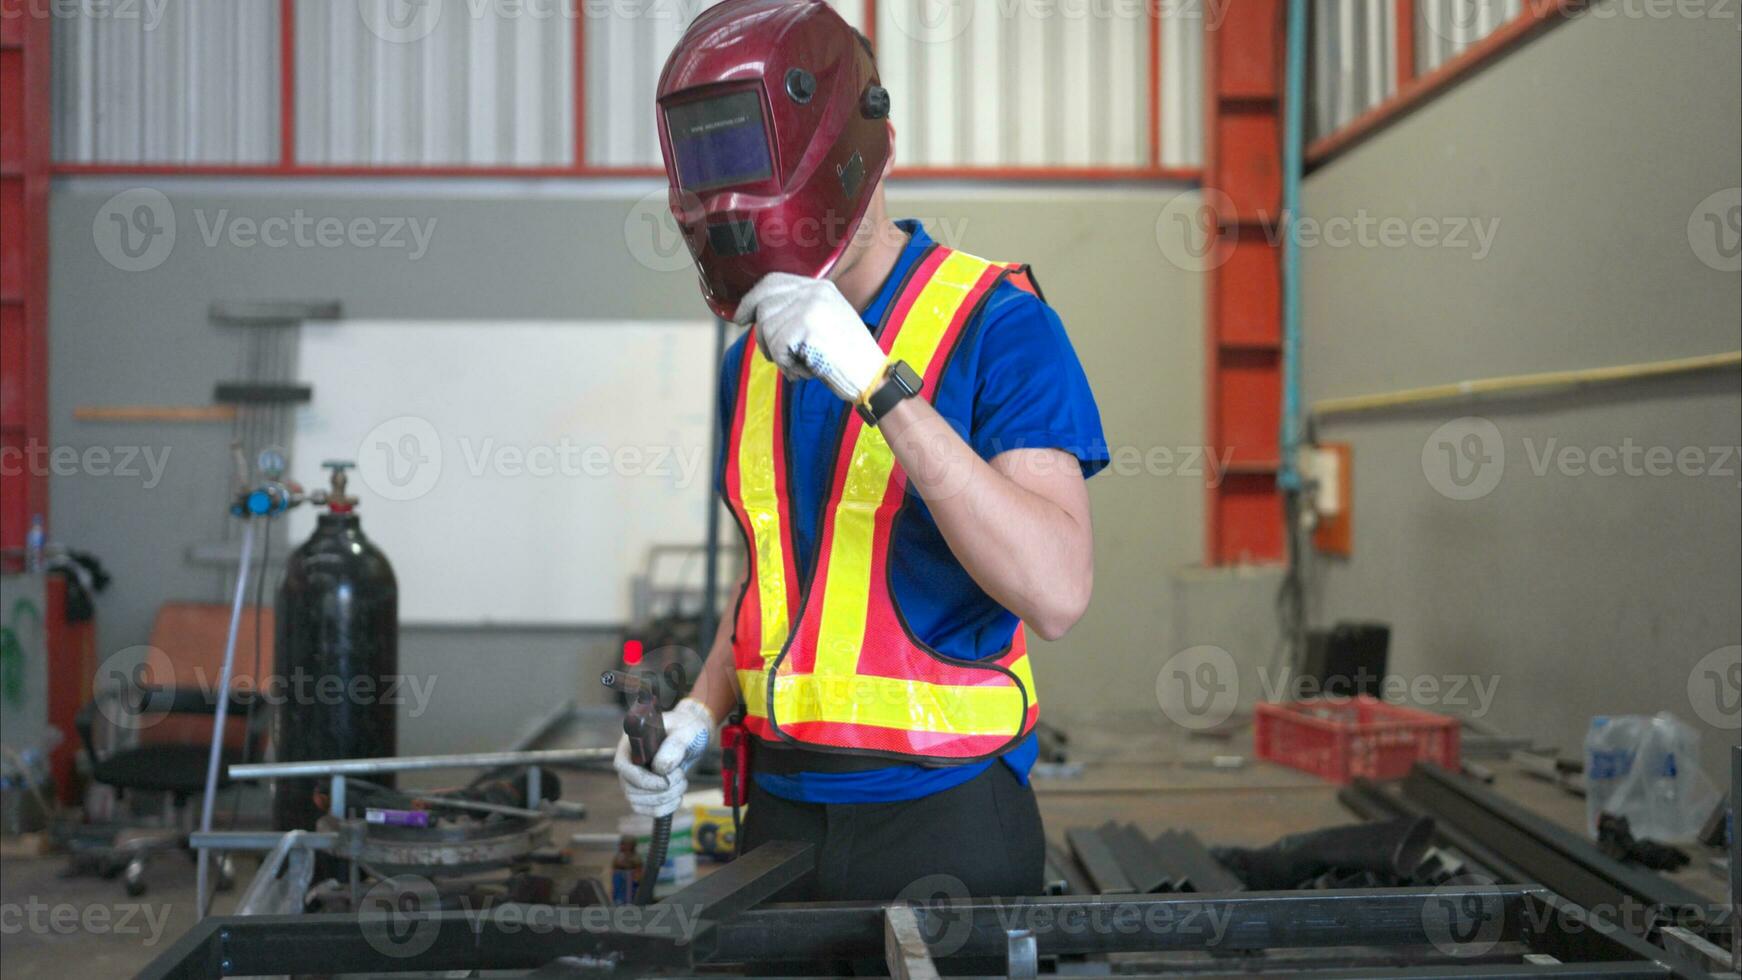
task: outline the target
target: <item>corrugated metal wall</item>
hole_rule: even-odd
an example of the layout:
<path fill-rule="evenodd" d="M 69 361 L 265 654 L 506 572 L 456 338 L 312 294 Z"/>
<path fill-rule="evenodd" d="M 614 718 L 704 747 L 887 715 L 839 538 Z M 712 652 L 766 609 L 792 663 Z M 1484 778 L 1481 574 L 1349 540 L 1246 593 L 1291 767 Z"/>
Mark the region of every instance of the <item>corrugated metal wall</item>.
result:
<path fill-rule="evenodd" d="M 586 165 L 647 168 L 660 162 L 650 106 L 659 69 L 687 20 L 717 0 L 520 0 L 514 4 L 459 0 L 296 0 L 296 161 L 307 165 L 568 166 L 574 164 L 574 16 L 585 16 Z M 1203 5 L 1195 0 L 1156 0 L 1146 3 L 880 0 L 875 28 L 884 80 L 892 92 L 900 162 L 915 167 L 1146 167 L 1150 161 L 1149 8 L 1161 11 L 1162 165 L 1194 167 L 1201 159 Z M 278 159 L 278 4 L 273 0 L 167 0 L 162 20 L 115 17 L 112 6 L 90 0 L 81 14 L 56 23 L 57 153 L 64 162 L 269 163 Z M 830 0 L 854 26 L 865 28 L 866 0 Z"/>
<path fill-rule="evenodd" d="M 1397 92 L 1396 37 L 1396 5 L 1394 0 L 1317 0 L 1312 5 L 1312 102 L 1308 130 L 1313 137 L 1331 133 Z M 1415 0 L 1415 73 L 1428 73 L 1522 13 L 1522 0 Z"/>
<path fill-rule="evenodd" d="M 559 4 L 526 3 L 517 16 L 503 16 L 498 5 L 445 0 L 421 6 L 398 0 L 296 0 L 296 145 L 298 162 L 313 164 L 532 166 L 568 164 L 574 159 L 573 23 Z"/>
<path fill-rule="evenodd" d="M 74 15 L 54 18 L 54 143 L 56 160 L 84 162 L 262 163 L 278 156 L 278 3 L 274 0 L 171 0 L 167 3 L 118 4 L 99 0 L 79 0 Z"/>

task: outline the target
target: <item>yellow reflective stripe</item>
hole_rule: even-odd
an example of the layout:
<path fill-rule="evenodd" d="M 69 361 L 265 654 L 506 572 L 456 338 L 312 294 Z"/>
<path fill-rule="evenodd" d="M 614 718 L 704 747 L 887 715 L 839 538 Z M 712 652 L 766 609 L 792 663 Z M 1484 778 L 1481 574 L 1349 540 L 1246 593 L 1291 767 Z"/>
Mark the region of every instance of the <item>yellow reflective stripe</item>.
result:
<path fill-rule="evenodd" d="M 850 675 L 856 672 L 868 611 L 876 511 L 884 496 L 895 459 L 882 433 L 874 426 L 861 426 L 855 441 L 841 496 L 833 510 L 835 521 L 823 598 L 814 672 L 819 675 Z M 943 337 L 964 300 L 991 263 L 960 252 L 953 252 L 940 263 L 911 307 L 894 342 L 889 358 L 903 360 L 924 379 Z M 777 715 L 782 722 L 789 720 L 782 706 Z"/>
<path fill-rule="evenodd" d="M 1023 690 L 1006 682 L 987 686 L 940 685 L 920 681 L 864 675 L 838 676 L 781 674 L 775 684 L 775 713 L 781 725 L 812 722 L 866 725 L 908 731 L 958 735 L 1015 737 L 1024 721 Z M 767 671 L 738 670 L 737 675 L 750 715 L 766 719 Z M 1019 678 L 1029 677 L 1028 659 L 1025 655 L 1010 667 Z M 1025 679 L 1024 686 L 1032 691 L 1032 682 Z"/>
<path fill-rule="evenodd" d="M 781 424 L 775 413 L 778 370 L 753 341 L 746 344 L 745 356 L 751 358 L 745 401 L 745 414 L 737 451 L 739 494 L 751 528 L 756 557 L 757 579 L 761 623 L 759 649 L 765 662 L 775 657 L 785 642 L 788 631 L 788 609 L 780 507 L 776 491 L 776 467 L 782 463 L 774 458 L 775 426 Z"/>

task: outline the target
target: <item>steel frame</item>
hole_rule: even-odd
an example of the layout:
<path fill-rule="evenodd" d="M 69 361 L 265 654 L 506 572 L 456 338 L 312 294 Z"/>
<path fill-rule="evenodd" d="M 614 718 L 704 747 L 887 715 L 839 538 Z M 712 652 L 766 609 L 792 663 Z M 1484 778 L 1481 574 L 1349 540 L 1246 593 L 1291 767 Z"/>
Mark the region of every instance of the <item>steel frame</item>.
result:
<path fill-rule="evenodd" d="M 1285 950 L 1292 969 L 1310 954 L 1303 976 L 1468 977 L 1663 977 L 1710 980 L 1710 975 L 1536 886 L 1487 886 L 1205 895 L 1058 897 L 946 901 L 927 904 L 826 903 L 762 904 L 814 868 L 814 850 L 807 844 L 776 842 L 765 845 L 651 907 L 569 909 L 507 903 L 482 911 L 237 916 L 208 919 L 187 933 L 138 976 L 150 980 L 192 980 L 233 976 L 360 972 L 381 974 L 459 970 L 533 971 L 561 959 L 627 976 L 654 969 L 678 971 L 883 957 L 892 949 L 905 976 L 931 976 L 937 962 L 957 957 L 992 958 L 1008 963 L 1011 975 L 1032 977 L 1038 957 L 1138 953 L 1217 958 L 1178 965 L 1189 974 L 1247 975 L 1265 965 L 1269 950 Z M 1393 965 L 1373 967 L 1375 947 L 1391 957 Z M 1179 975 L 1171 964 L 1150 964 Z"/>

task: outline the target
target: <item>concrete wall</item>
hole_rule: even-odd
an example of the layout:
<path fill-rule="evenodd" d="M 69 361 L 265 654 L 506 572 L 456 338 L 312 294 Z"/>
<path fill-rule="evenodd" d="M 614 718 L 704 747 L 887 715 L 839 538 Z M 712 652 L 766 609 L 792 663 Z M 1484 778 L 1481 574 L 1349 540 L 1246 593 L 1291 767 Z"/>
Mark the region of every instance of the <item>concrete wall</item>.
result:
<path fill-rule="evenodd" d="M 1607 4 L 1535 41 L 1308 178 L 1303 195 L 1307 220 L 1425 219 L 1417 244 L 1318 245 L 1305 248 L 1305 379 L 1308 400 L 1505 374 L 1620 364 L 1737 349 L 1742 309 L 1735 218 L 1742 172 L 1737 37 L 1734 19 L 1631 18 Z M 1742 636 L 1742 521 L 1735 447 L 1742 442 L 1742 399 L 1735 370 L 1717 374 L 1440 405 L 1327 420 L 1318 435 L 1354 444 L 1354 558 L 1320 561 L 1318 617 L 1370 616 L 1394 623 L 1393 665 L 1412 678 L 1472 676 L 1497 685 L 1489 721 L 1577 752 L 1592 714 L 1669 710 L 1703 727 L 1707 769 L 1717 775 L 1725 742 L 1737 739 L 1735 705 L 1716 707 L 1707 673 Z M 1644 451 L 1703 455 L 1702 475 L 1650 475 Z M 1634 474 L 1596 475 L 1562 450 L 1597 452 L 1604 472 L 1632 446 Z M 1492 229 L 1491 247 L 1451 241 L 1464 218 Z M 1716 249 L 1707 214 L 1731 223 Z"/>
<path fill-rule="evenodd" d="M 102 556 L 117 580 L 102 602 L 101 648 L 106 654 L 145 641 L 155 607 L 168 598 L 221 600 L 222 573 L 186 561 L 187 547 L 219 539 L 229 476 L 228 424 L 99 424 L 72 420 L 74 405 L 205 404 L 215 382 L 235 376 L 243 347 L 237 329 L 211 326 L 206 311 L 217 300 L 334 299 L 355 317 L 673 317 L 702 312 L 685 259 L 626 245 L 665 195 L 650 182 L 568 185 L 401 181 L 79 180 L 57 183 L 52 204 L 51 432 L 55 444 L 72 448 L 142 446 L 169 460 L 159 480 L 85 472 L 53 480 L 53 535 Z M 1178 188 L 1022 189 L 896 185 L 892 210 L 925 218 L 938 237 L 979 254 L 1033 262 L 1050 300 L 1062 312 L 1098 394 L 1110 442 L 1142 456 L 1153 447 L 1189 451 L 1202 441 L 1202 288 L 1198 277 L 1165 262 L 1156 245 L 1156 219 Z M 1156 725 L 1154 674 L 1174 645 L 1170 575 L 1202 554 L 1202 478 L 1197 472 L 1126 465 L 1093 480 L 1098 556 L 1095 605 L 1077 630 L 1037 658 L 1050 717 L 1064 721 L 1124 714 Z M 595 631 L 437 630 L 410 625 L 402 637 L 401 669 L 435 678 L 430 710 L 407 722 L 401 744 L 409 751 L 444 751 L 500 745 L 530 716 L 569 692 L 596 697 L 596 672 L 613 650 L 609 636 Z M 407 248 L 319 245 L 281 247 L 236 243 L 230 233 L 246 220 L 408 219 L 430 232 L 421 255 L 407 230 Z M 164 191 L 177 224 L 173 248 L 151 269 L 127 272 L 116 263 L 113 195 L 139 185 Z M 416 371 L 415 350 L 384 370 Z"/>

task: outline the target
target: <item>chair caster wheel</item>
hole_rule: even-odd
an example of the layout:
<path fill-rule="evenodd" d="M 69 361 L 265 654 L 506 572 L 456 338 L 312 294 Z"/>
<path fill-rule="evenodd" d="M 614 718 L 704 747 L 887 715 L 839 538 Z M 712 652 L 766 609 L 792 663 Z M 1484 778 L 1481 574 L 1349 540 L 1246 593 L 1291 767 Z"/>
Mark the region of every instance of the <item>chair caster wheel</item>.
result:
<path fill-rule="evenodd" d="M 139 897 L 147 892 L 147 883 L 145 879 L 145 865 L 143 861 L 136 860 L 128 863 L 125 869 L 123 881 L 126 893 L 132 897 Z"/>
<path fill-rule="evenodd" d="M 226 853 L 216 863 L 217 872 L 215 886 L 217 892 L 226 892 L 233 889 L 236 881 L 236 865 L 233 857 Z"/>

